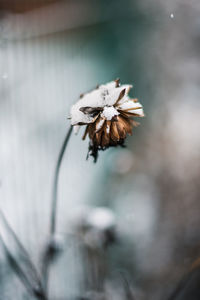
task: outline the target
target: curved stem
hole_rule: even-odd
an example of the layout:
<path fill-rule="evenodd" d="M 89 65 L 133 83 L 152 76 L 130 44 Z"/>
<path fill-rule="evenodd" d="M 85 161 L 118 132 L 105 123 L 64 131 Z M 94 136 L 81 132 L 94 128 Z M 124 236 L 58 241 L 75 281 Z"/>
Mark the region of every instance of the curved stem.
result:
<path fill-rule="evenodd" d="M 43 283 L 44 289 L 47 295 L 48 289 L 48 285 L 49 271 L 50 265 L 56 253 L 56 251 L 54 243 L 54 236 L 56 229 L 57 208 L 58 190 L 58 184 L 60 169 L 63 157 L 69 140 L 71 135 L 72 129 L 72 125 L 71 125 L 67 133 L 59 153 L 58 157 L 54 174 L 53 184 L 52 197 L 51 211 L 50 224 L 50 240 L 49 244 L 48 244 L 43 257 L 42 267 Z"/>
<path fill-rule="evenodd" d="M 58 157 L 54 175 L 53 187 L 52 198 L 51 215 L 50 232 L 51 236 L 53 236 L 55 232 L 56 226 L 57 206 L 57 195 L 58 185 L 59 173 L 61 164 L 64 154 L 66 148 L 71 135 L 72 129 L 72 125 L 71 125 L 67 133 L 63 143 Z"/>

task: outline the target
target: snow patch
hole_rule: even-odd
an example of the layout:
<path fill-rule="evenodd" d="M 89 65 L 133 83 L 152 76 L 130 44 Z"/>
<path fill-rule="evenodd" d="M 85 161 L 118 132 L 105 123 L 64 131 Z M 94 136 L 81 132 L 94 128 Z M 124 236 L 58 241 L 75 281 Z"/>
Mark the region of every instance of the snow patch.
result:
<path fill-rule="evenodd" d="M 101 115 L 103 116 L 101 117 L 104 117 L 108 120 L 110 120 L 115 116 L 119 115 L 119 112 L 112 106 L 109 107 L 107 106 L 105 107 L 104 108 L 104 109 Z"/>
<path fill-rule="evenodd" d="M 101 129 L 103 125 L 105 120 L 103 119 L 101 119 L 97 125 L 96 128 L 97 131 Z"/>
<path fill-rule="evenodd" d="M 121 92 L 125 89 L 125 93 L 124 97 L 128 98 L 127 97 L 129 91 L 132 86 L 130 85 L 123 85 L 119 87 L 116 87 L 116 83 L 117 82 L 113 81 L 106 84 L 102 85 L 99 86 L 99 88 L 92 91 L 83 95 L 83 96 L 77 103 L 72 106 L 71 111 L 71 124 L 73 125 L 82 124 L 86 124 L 91 123 L 95 121 L 95 117 L 91 114 L 80 111 L 80 108 L 87 107 L 93 107 L 91 108 L 100 107 L 113 106 L 116 102 L 118 99 Z M 108 116 L 108 121 L 110 118 L 108 114 Z M 116 111 L 115 114 L 116 116 Z"/>

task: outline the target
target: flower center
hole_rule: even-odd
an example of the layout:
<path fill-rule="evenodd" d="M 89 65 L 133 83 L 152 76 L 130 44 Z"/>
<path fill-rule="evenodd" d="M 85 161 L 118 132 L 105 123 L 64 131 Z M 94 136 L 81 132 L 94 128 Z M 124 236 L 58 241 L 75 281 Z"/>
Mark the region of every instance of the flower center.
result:
<path fill-rule="evenodd" d="M 105 106 L 101 115 L 101 116 L 107 118 L 105 119 L 110 120 L 115 116 L 119 115 L 119 112 L 112 106 Z"/>

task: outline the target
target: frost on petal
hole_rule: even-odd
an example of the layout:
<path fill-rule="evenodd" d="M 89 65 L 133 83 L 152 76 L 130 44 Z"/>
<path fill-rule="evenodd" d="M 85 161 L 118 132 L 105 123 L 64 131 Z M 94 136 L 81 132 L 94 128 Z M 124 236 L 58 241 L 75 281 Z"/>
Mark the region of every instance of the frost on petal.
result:
<path fill-rule="evenodd" d="M 133 86 L 129 84 L 124 85 L 126 84 L 122 85 L 119 87 L 121 90 L 125 89 L 126 91 L 125 95 L 126 94 L 127 96 L 130 90 Z"/>
<path fill-rule="evenodd" d="M 73 105 L 71 109 L 71 124 L 74 125 L 83 124 L 92 123 L 94 118 L 95 117 L 93 117 L 88 114 L 84 114 L 84 113 L 80 111 L 80 107 L 81 107 L 78 102 L 77 104 Z"/>
<path fill-rule="evenodd" d="M 101 119 L 97 122 L 96 127 L 96 131 L 99 131 L 102 127 L 104 124 L 105 120 L 103 119 Z"/>
<path fill-rule="evenodd" d="M 116 88 L 110 91 L 105 97 L 105 101 L 106 105 L 107 105 L 111 106 L 115 104 L 119 98 L 122 91 L 126 89 L 124 88 L 118 87 L 120 88 Z"/>
<path fill-rule="evenodd" d="M 126 101 L 119 105 L 118 108 L 122 110 L 129 110 L 138 108 L 142 108 L 142 106 L 139 102 L 135 102 L 131 100 L 127 100 L 129 101 Z"/>
<path fill-rule="evenodd" d="M 106 133 L 109 134 L 110 132 L 110 125 L 107 124 L 106 127 Z"/>
<path fill-rule="evenodd" d="M 97 89 L 83 95 L 81 99 L 74 105 L 72 106 L 71 111 L 71 124 L 73 125 L 82 124 L 86 124 L 91 123 L 95 121 L 94 115 L 89 113 L 89 108 L 102 108 L 106 106 L 113 106 L 119 98 L 120 94 L 124 89 L 125 91 L 125 95 L 126 95 L 131 86 L 129 85 L 125 85 L 116 88 L 116 82 L 114 81 L 104 85 L 102 85 Z M 84 111 L 84 108 L 88 108 L 86 109 Z"/>
<path fill-rule="evenodd" d="M 144 114 L 144 112 L 142 108 L 140 109 L 135 110 L 131 111 L 128 112 L 136 114 L 141 117 L 142 117 L 146 116 Z"/>
<path fill-rule="evenodd" d="M 116 102 L 116 106 L 118 107 L 123 103 L 128 101 L 131 100 L 129 96 L 125 94 L 123 97 L 123 98 Z"/>
<path fill-rule="evenodd" d="M 77 103 L 73 105 L 70 112 L 71 116 L 71 123 L 72 125 L 83 124 L 91 123 L 95 120 L 94 116 L 91 115 L 80 110 L 81 109 L 85 107 L 103 107 L 104 105 L 102 101 L 102 98 L 101 93 L 99 90 L 95 90 L 91 92 L 84 95 Z"/>
<path fill-rule="evenodd" d="M 107 120 L 110 120 L 115 116 L 119 115 L 119 113 L 115 108 L 111 106 L 112 107 L 106 107 L 108 106 L 104 107 L 104 109 L 101 115 L 103 117 Z"/>
<path fill-rule="evenodd" d="M 99 89 L 104 89 L 111 90 L 115 88 L 116 86 L 116 81 L 112 81 L 106 84 L 101 85 L 100 84 Z"/>
<path fill-rule="evenodd" d="M 138 102 L 134 102 L 133 100 L 129 100 L 119 105 L 118 108 L 120 110 L 126 111 L 127 112 L 136 114 L 140 116 L 144 116 L 143 109 L 142 105 Z"/>
<path fill-rule="evenodd" d="M 132 85 L 124 85 L 120 86 L 121 87 L 115 89 L 116 91 L 116 95 L 118 92 L 118 98 L 117 96 L 116 103 L 114 104 L 119 105 L 121 103 L 123 103 L 129 100 L 130 100 L 130 98 L 128 94 L 130 90 L 132 87 Z"/>
<path fill-rule="evenodd" d="M 101 117 L 109 121 L 120 113 L 116 110 L 121 110 L 129 112 L 139 116 L 144 116 L 141 104 L 135 102 L 129 98 L 128 94 L 132 86 L 128 84 L 119 86 L 119 81 L 113 81 L 106 84 L 100 86 L 96 89 L 83 95 L 76 104 L 72 106 L 71 111 L 71 125 L 84 125 L 88 124 L 93 123 L 98 120 L 98 118 L 101 114 Z"/>

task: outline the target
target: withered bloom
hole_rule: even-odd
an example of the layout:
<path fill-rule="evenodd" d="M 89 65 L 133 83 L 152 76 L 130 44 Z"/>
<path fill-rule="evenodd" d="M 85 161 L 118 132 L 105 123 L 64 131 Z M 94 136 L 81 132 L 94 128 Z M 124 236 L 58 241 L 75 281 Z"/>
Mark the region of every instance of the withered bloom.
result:
<path fill-rule="evenodd" d="M 127 134 L 132 135 L 132 128 L 137 126 L 139 123 L 132 119 L 135 117 L 143 117 L 144 115 L 142 106 L 137 99 L 132 99 L 127 95 L 132 87 L 131 85 L 120 85 L 119 80 L 116 80 L 106 84 L 98 86 L 95 90 L 80 96 L 79 100 L 71 109 L 71 124 L 77 127 L 80 125 L 87 125 L 83 137 L 83 141 L 88 134 L 90 141 L 88 154 L 94 157 L 94 161 L 97 161 L 98 151 L 100 150 L 104 150 L 112 146 L 123 146 Z"/>

